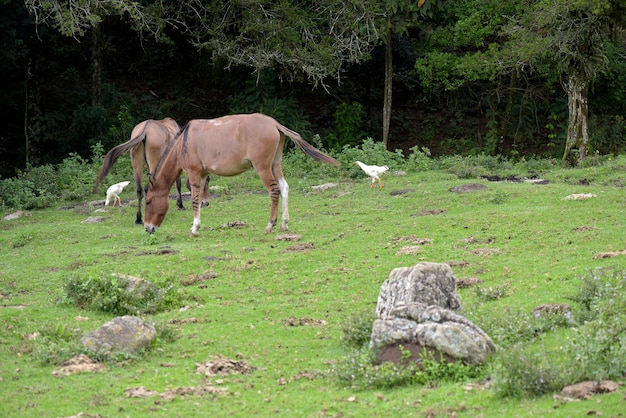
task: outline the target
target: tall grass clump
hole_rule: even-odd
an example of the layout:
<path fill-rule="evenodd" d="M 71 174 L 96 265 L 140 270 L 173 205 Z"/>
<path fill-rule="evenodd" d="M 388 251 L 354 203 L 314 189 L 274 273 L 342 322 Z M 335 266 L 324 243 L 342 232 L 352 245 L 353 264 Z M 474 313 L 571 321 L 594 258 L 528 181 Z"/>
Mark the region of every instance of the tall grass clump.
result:
<path fill-rule="evenodd" d="M 565 367 L 550 361 L 554 356 L 541 350 L 537 351 L 523 344 L 514 344 L 510 346 L 499 348 L 498 356 L 494 372 L 495 390 L 498 395 L 505 398 L 520 398 L 535 397 L 561 390 L 567 382 L 571 380 Z"/>
<path fill-rule="evenodd" d="M 81 331 L 77 328 L 70 328 L 66 325 L 61 323 L 54 323 L 46 322 L 39 330 L 33 340 L 34 347 L 33 354 L 36 359 L 43 365 L 58 365 L 78 354 L 84 351 L 80 345 Z"/>
<path fill-rule="evenodd" d="M 576 370 L 579 379 L 590 379 L 594 380 L 609 379 L 621 379 L 626 373 L 626 271 L 622 270 L 597 268 L 580 277 L 581 284 L 576 294 L 569 298 L 574 304 L 573 310 L 574 318 L 580 325 L 574 332 L 565 348 L 571 369 Z"/>
<path fill-rule="evenodd" d="M 495 362 L 496 392 L 503 397 L 533 397 L 561 390 L 566 385 L 586 380 L 622 379 L 626 372 L 626 272 L 621 270 L 597 268 L 580 277 L 581 283 L 577 292 L 568 298 L 573 302 L 571 314 L 536 315 L 512 312 L 508 310 L 499 315 L 487 315 L 483 317 L 483 328 L 494 340 L 499 347 L 499 352 Z M 540 350 L 536 349 L 537 337 L 564 326 L 571 328 L 564 344 L 552 347 L 549 354 L 542 341 Z"/>

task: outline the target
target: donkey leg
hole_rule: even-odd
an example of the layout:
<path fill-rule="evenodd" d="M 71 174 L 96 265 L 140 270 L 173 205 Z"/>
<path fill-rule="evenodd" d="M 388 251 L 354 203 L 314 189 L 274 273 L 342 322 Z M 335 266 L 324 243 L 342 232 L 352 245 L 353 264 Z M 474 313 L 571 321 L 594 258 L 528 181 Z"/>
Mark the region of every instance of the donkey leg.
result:
<path fill-rule="evenodd" d="M 203 188 L 202 189 L 202 198 L 201 203 L 202 207 L 206 207 L 209 206 L 209 202 L 210 196 L 209 188 L 210 176 L 207 176 L 207 178 Z"/>
<path fill-rule="evenodd" d="M 284 178 L 279 178 L 278 183 L 278 187 L 279 187 L 282 200 L 282 217 L 281 230 L 288 230 L 289 215 L 288 206 L 288 198 L 289 188 L 288 184 Z"/>
<path fill-rule="evenodd" d="M 270 197 L 271 203 L 270 218 L 267 226 L 264 233 L 270 233 L 273 229 L 277 222 L 278 206 L 278 202 L 281 191 L 271 171 L 271 170 L 257 170 L 260 178 L 266 187 L 267 190 Z"/>
<path fill-rule="evenodd" d="M 182 181 L 181 182 L 181 177 L 179 176 L 176 181 L 177 197 L 177 207 L 182 210 L 183 209 L 184 209 L 181 191 Z"/>
<path fill-rule="evenodd" d="M 140 178 L 138 182 L 136 178 L 136 192 L 138 203 L 138 207 L 137 211 L 135 224 L 142 225 L 143 225 L 142 216 L 142 205 L 143 191 L 141 182 Z"/>
<path fill-rule="evenodd" d="M 194 236 L 199 236 L 198 231 L 201 225 L 200 217 L 202 205 L 202 190 L 206 182 L 206 177 L 195 178 L 189 178 L 191 188 L 192 200 L 192 204 L 194 215 L 193 223 L 190 232 L 190 234 Z"/>

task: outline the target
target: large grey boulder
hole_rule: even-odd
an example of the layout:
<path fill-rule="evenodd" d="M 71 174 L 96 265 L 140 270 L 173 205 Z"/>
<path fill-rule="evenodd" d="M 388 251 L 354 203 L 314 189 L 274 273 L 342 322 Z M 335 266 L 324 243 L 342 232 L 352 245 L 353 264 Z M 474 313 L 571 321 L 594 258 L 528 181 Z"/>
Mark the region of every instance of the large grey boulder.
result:
<path fill-rule="evenodd" d="M 448 264 L 421 263 L 411 268 L 394 269 L 381 288 L 376 311 L 378 317 L 373 324 L 370 346 L 379 350 L 379 361 L 384 361 L 386 356 L 390 359 L 405 357 L 398 354 L 402 349 L 411 351 L 413 360 L 418 360 L 422 351 L 441 354 L 448 360 L 460 360 L 469 364 L 483 364 L 487 358 L 496 348 L 489 336 L 471 321 L 455 312 L 460 306 L 456 291 L 456 280 Z"/>
<path fill-rule="evenodd" d="M 95 352 L 102 352 L 109 353 L 118 352 L 132 354 L 148 347 L 152 341 L 156 336 L 156 329 L 151 325 L 134 316 L 121 316 L 113 319 L 82 338 L 81 343 L 88 349 Z"/>
<path fill-rule="evenodd" d="M 382 286 L 378 298 L 376 313 L 378 317 L 386 317 L 396 304 L 418 302 L 428 306 L 433 305 L 456 311 L 460 306 L 456 291 L 456 280 L 450 266 L 444 263 L 430 263 L 424 262 L 411 267 L 403 267 L 394 269 Z"/>

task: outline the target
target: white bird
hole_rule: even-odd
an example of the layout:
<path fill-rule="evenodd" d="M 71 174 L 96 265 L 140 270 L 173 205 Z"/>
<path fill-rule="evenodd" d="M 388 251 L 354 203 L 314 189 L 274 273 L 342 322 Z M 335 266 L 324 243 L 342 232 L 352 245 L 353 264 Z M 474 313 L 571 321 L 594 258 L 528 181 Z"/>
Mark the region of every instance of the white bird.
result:
<path fill-rule="evenodd" d="M 113 206 L 114 208 L 117 201 L 121 207 L 122 204 L 119 195 L 123 190 L 131 181 L 125 181 L 118 183 L 114 184 L 107 189 L 106 195 L 105 206 L 107 206 L 112 199 L 113 201 Z"/>
<path fill-rule="evenodd" d="M 378 180 L 380 189 L 384 186 L 380 178 L 381 175 L 387 171 L 390 167 L 384 166 L 367 165 L 359 161 L 354 161 L 372 180 L 370 185 L 370 189 L 374 184 L 376 180 Z"/>

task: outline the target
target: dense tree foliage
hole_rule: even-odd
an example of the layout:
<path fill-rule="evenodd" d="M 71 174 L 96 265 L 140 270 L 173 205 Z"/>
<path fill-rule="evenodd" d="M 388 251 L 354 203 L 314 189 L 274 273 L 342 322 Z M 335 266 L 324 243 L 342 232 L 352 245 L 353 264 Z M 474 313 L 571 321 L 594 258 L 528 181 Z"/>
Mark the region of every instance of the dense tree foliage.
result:
<path fill-rule="evenodd" d="M 5 81 L 0 100 L 5 125 L 0 139 L 1 177 L 11 177 L 28 166 L 60 162 L 70 154 L 89 158 L 97 147 L 107 149 L 127 140 L 133 126 L 143 119 L 171 116 L 181 124 L 192 118 L 221 116 L 225 113 L 263 111 L 307 135 L 318 133 L 328 149 L 358 144 L 367 137 L 386 140 L 390 149 L 428 148 L 434 155 L 446 153 L 563 156 L 574 161 L 595 153 L 618 153 L 625 150 L 626 72 L 624 36 L 625 7 L 620 0 L 454 0 L 434 0 L 379 2 L 345 0 L 246 2 L 223 0 L 162 1 L 100 0 L 0 0 L 0 31 L 2 43 L 0 74 Z"/>

